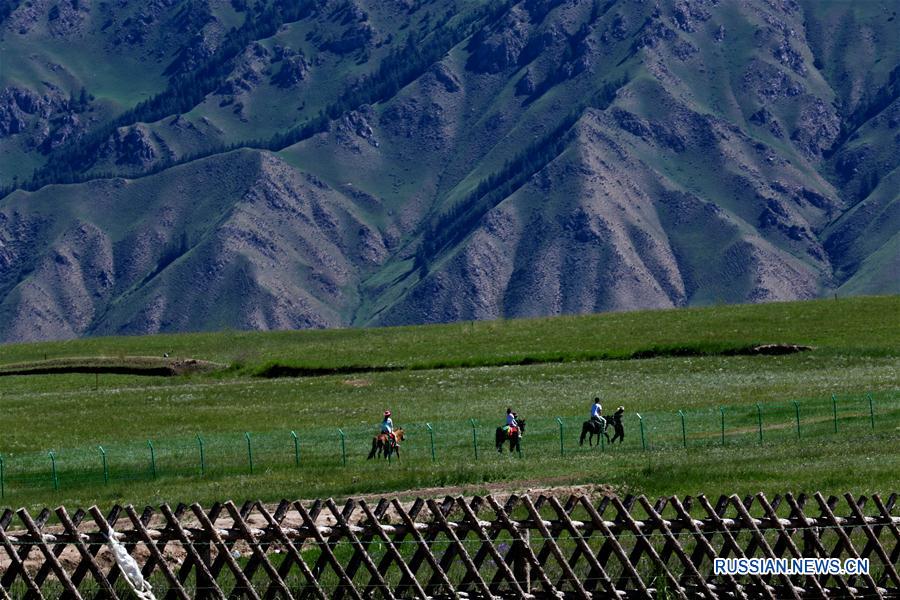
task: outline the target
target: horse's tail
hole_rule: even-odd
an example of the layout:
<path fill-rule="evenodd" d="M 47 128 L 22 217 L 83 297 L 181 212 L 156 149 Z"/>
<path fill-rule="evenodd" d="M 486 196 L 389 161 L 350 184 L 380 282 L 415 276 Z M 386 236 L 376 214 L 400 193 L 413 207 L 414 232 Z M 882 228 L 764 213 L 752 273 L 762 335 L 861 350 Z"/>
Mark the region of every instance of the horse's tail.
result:
<path fill-rule="evenodd" d="M 584 421 L 580 437 L 579 444 L 579 445 L 583 445 L 584 440 L 587 435 L 589 431 L 589 423 Z"/>
<path fill-rule="evenodd" d="M 372 443 L 372 447 L 370 452 L 368 456 L 367 455 L 367 460 L 370 459 L 374 458 L 375 455 L 377 450 L 378 438 L 374 436 Z"/>

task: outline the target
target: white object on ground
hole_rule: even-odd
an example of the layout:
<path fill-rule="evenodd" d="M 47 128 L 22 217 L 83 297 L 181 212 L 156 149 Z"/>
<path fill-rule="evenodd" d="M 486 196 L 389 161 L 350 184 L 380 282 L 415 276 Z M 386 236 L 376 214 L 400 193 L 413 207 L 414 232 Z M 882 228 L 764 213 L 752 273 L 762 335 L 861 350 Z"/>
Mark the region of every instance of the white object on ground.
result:
<path fill-rule="evenodd" d="M 137 597 L 141 600 L 157 600 L 153 594 L 151 586 L 143 577 L 139 566 L 135 560 L 128 552 L 124 545 L 118 541 L 116 533 L 111 527 L 108 532 L 108 545 L 116 561 L 126 580 L 134 591 Z"/>

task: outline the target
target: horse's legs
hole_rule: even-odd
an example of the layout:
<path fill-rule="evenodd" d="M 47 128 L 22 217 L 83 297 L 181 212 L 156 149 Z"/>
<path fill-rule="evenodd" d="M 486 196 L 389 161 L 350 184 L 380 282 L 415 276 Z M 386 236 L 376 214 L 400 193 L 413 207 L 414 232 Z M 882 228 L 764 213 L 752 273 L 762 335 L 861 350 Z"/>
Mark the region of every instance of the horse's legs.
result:
<path fill-rule="evenodd" d="M 397 459 L 399 462 L 400 455 L 400 451 L 399 444 L 395 441 L 391 441 L 386 450 L 388 460 L 393 455 L 397 455 Z"/>

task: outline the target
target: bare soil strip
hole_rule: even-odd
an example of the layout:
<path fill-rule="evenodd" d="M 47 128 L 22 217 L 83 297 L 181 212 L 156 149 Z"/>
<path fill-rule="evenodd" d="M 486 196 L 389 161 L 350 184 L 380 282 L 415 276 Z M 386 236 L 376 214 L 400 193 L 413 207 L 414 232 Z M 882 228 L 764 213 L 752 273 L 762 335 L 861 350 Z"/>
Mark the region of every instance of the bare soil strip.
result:
<path fill-rule="evenodd" d="M 224 368 L 222 364 L 190 358 L 182 359 L 151 357 L 127 357 L 121 358 L 101 357 L 71 358 L 53 359 L 0 366 L 0 376 L 40 375 L 78 373 L 87 374 L 113 374 L 169 377 L 186 374 L 209 372 Z"/>

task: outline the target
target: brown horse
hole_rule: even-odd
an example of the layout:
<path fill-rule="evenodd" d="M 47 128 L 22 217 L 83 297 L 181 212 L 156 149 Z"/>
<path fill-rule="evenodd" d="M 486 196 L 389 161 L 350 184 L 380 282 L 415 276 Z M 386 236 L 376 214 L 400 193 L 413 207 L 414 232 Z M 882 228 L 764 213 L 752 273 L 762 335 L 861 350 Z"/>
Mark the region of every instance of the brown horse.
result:
<path fill-rule="evenodd" d="M 367 459 L 371 459 L 376 457 L 381 457 L 389 459 L 392 454 L 396 453 L 398 461 L 400 458 L 400 449 L 399 442 L 404 441 L 405 433 L 401 427 L 394 430 L 394 439 L 388 434 L 384 433 L 378 434 L 373 438 L 372 447 Z"/>

